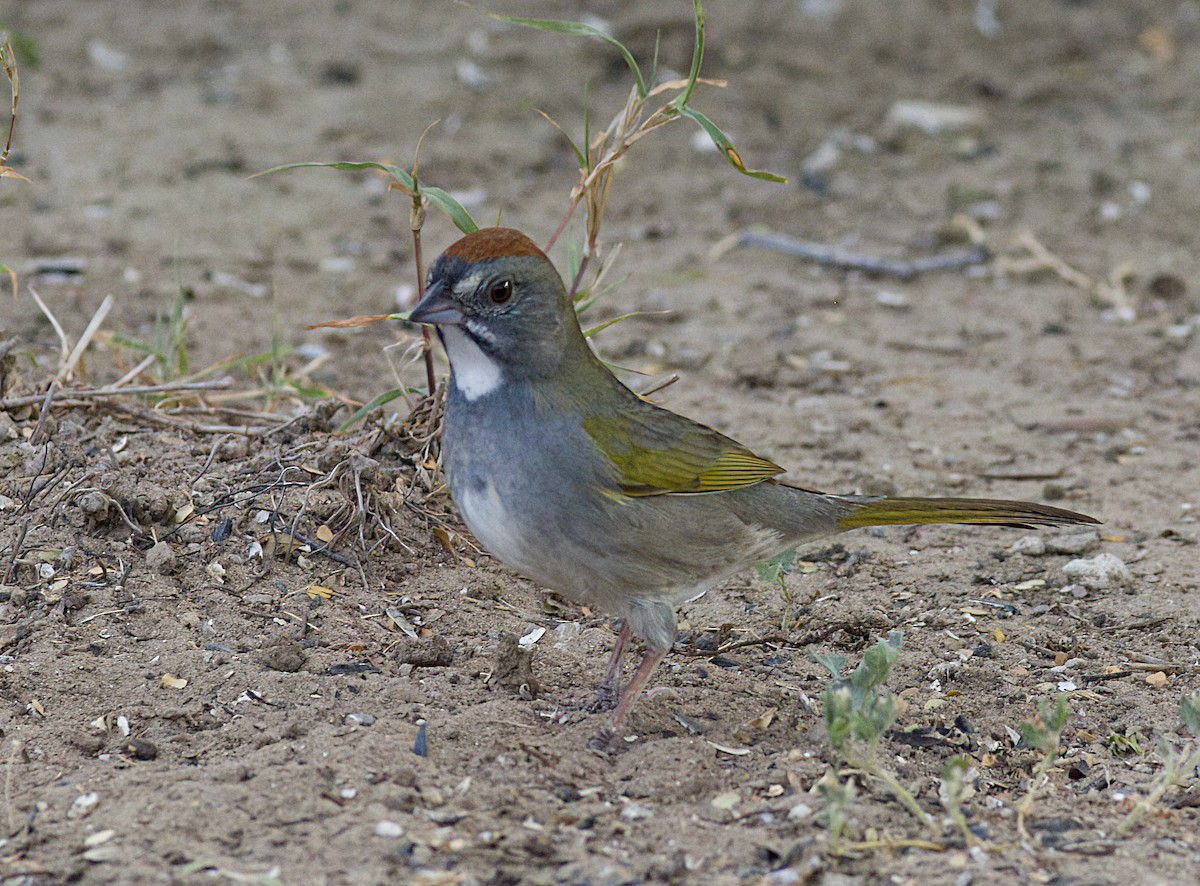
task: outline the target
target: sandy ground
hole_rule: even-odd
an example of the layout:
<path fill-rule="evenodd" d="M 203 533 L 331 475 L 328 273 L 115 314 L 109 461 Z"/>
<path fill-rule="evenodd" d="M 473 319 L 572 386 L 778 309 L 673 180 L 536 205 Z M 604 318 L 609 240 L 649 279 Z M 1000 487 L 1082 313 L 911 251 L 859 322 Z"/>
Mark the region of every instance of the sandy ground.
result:
<path fill-rule="evenodd" d="M 421 374 L 401 359 L 415 332 L 389 323 L 351 331 L 306 331 L 311 322 L 395 310 L 414 283 L 406 204 L 374 176 L 313 169 L 249 180 L 250 173 L 293 160 L 390 160 L 407 165 L 426 125 L 422 175 L 466 199 L 479 220 L 500 218 L 544 243 L 561 218 L 574 177 L 571 152 L 535 108 L 580 131 L 584 91 L 602 122 L 623 103 L 629 74 L 605 45 L 504 27 L 464 5 L 351 0 L 322 4 L 8 1 L 0 25 L 35 46 L 40 62 L 24 57 L 14 167 L 31 181 L 0 180 L 0 261 L 21 273 L 21 293 L 0 297 L 0 340 L 9 341 L 0 398 L 0 637 L 0 883 L 203 883 L 1180 883 L 1200 880 L 1195 776 L 1125 836 L 1114 830 L 1162 769 L 1153 736 L 1186 742 L 1177 702 L 1198 687 L 1200 364 L 1195 207 L 1200 188 L 1200 9 L 1193 1 L 997 3 L 999 32 L 984 35 L 963 0 L 709 3 L 707 73 L 730 86 L 702 88 L 694 103 L 733 134 L 748 164 L 788 175 L 786 187 L 738 177 L 681 122 L 642 142 L 620 172 L 603 235 L 608 249 L 624 244 L 596 319 L 636 309 L 671 312 L 619 323 L 596 340 L 612 362 L 653 374 L 680 373 L 660 401 L 728 432 L 788 467 L 795 483 L 833 489 L 1043 499 L 1102 517 L 1099 534 L 1044 532 L 1041 556 L 1023 531 L 933 528 L 859 532 L 802 552 L 789 595 L 749 575 L 683 609 L 680 640 L 633 716 L 626 752 L 602 759 L 584 748 L 601 719 L 580 712 L 615 635 L 604 617 L 552 598 L 472 548 L 397 401 L 346 437 L 330 435 L 349 410 L 295 390 L 320 387 L 360 403 Z M 836 763 L 819 712 L 827 676 L 809 650 L 850 656 L 897 628 L 906 644 L 889 684 L 906 706 L 882 756 L 940 825 L 939 776 L 949 756 L 970 755 L 968 819 L 985 849 L 919 824 L 878 785 L 860 781 L 842 847 L 834 847 L 816 781 Z M 45 418 L 19 398 L 43 394 L 61 360 L 59 338 L 30 293 L 35 290 L 74 342 L 108 295 L 113 306 L 66 388 L 112 383 L 137 365 L 182 297 L 189 373 L 229 358 L 262 357 L 217 369 L 243 397 L 55 401 Z M 983 267 L 892 279 L 826 268 L 757 248 L 711 249 L 749 225 L 902 261 L 939 252 L 956 213 L 976 218 L 995 260 Z M 687 2 L 505 5 L 509 13 L 602 18 L 639 55 L 685 71 L 692 32 Z M 1073 712 L 1022 839 L 1014 813 L 1040 755 L 1014 741 L 1014 730 L 1059 689 Z M 902 100 L 969 108 L 973 121 L 929 134 L 888 118 Z M 1129 566 L 1129 582 L 1106 590 L 1073 583 L 1063 566 L 1107 551 Z M 430 256 L 457 237 L 435 212 L 423 235 Z M 287 529 L 313 540 L 333 535 L 333 556 L 294 550 Z M 1078 276 L 1030 261 L 1026 231 Z M 526 657 L 513 649 L 535 626 L 548 629 Z M 156 363 L 136 383 L 171 376 Z M 427 753 L 413 753 L 422 720 Z"/>

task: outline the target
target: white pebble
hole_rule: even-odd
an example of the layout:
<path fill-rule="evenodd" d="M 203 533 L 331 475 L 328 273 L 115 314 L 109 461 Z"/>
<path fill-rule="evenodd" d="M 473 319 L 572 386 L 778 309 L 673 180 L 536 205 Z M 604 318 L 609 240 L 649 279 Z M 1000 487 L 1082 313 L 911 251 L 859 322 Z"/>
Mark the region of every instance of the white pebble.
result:
<path fill-rule="evenodd" d="M 1112 554 L 1106 552 L 1089 559 L 1075 559 L 1064 565 L 1063 572 L 1068 578 L 1089 589 L 1099 590 L 1131 584 L 1134 578 L 1124 562 Z"/>
<path fill-rule="evenodd" d="M 375 829 L 376 836 L 392 839 L 398 838 L 402 836 L 404 832 L 403 827 L 398 823 L 388 820 L 382 820 L 377 822 Z"/>
<path fill-rule="evenodd" d="M 1012 544 L 1009 550 L 1013 553 L 1032 557 L 1045 555 L 1046 551 L 1046 546 L 1044 541 L 1040 536 L 1034 535 L 1022 537 Z"/>
<path fill-rule="evenodd" d="M 808 805 L 804 803 L 797 803 L 788 811 L 787 818 L 790 821 L 797 821 L 806 819 L 812 815 L 812 808 Z"/>

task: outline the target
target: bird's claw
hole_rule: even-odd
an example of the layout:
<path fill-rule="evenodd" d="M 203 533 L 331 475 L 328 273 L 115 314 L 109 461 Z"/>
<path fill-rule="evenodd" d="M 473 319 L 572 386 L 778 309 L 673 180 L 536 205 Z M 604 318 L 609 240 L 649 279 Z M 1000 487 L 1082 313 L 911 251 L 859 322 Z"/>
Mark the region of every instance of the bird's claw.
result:
<path fill-rule="evenodd" d="M 588 749 L 602 756 L 607 756 L 623 749 L 623 743 L 619 734 L 609 726 L 604 726 L 587 742 Z"/>
<path fill-rule="evenodd" d="M 581 705 L 582 710 L 589 713 L 599 713 L 611 711 L 615 708 L 618 700 L 619 692 L 613 687 L 606 684 L 601 684 L 592 696 Z"/>

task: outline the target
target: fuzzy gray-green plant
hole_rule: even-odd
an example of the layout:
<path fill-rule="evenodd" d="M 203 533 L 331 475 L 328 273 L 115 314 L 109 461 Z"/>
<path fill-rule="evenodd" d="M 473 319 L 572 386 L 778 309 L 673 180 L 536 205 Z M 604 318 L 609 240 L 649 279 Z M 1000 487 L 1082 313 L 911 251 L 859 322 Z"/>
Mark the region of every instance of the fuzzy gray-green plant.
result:
<path fill-rule="evenodd" d="M 901 784 L 896 775 L 880 761 L 880 743 L 887 729 L 894 723 L 898 713 L 898 701 L 885 684 L 900 653 L 904 633 L 895 631 L 866 651 L 860 664 L 847 674 L 842 674 L 847 662 L 843 655 L 813 653 L 815 660 L 830 670 L 834 679 L 822 694 L 825 724 L 831 745 L 846 763 L 863 774 L 884 784 L 901 803 L 921 822 L 933 827 L 933 819 L 923 811 L 911 792 Z"/>
<path fill-rule="evenodd" d="M 1165 794 L 1173 787 L 1183 787 L 1196 776 L 1196 771 L 1200 764 L 1200 748 L 1194 740 L 1176 745 L 1160 734 L 1156 742 L 1156 750 L 1163 763 L 1163 768 L 1154 780 L 1148 793 L 1129 813 L 1116 830 L 1117 835 L 1123 835 L 1133 828 L 1147 812 L 1155 808 Z M 1179 715 L 1186 728 L 1195 736 L 1200 736 L 1200 690 L 1181 696 L 1179 707 Z"/>

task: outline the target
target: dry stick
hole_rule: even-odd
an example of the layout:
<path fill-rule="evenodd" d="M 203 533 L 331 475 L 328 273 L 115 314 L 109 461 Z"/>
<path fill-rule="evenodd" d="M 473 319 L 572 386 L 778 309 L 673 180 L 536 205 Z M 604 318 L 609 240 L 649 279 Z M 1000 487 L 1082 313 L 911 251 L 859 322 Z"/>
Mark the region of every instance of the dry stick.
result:
<path fill-rule="evenodd" d="M 418 172 L 421 146 L 425 137 L 439 121 L 434 121 L 422 133 L 414 153 L 412 176 L 415 188 L 411 195 L 410 230 L 412 234 L 414 247 L 414 262 L 417 280 L 418 305 L 423 299 L 425 291 L 422 246 L 420 233 L 425 221 L 426 215 L 425 200 L 420 196 Z M 436 389 L 436 379 L 432 353 L 432 338 L 429 326 L 422 324 L 422 338 L 424 346 L 423 357 L 426 375 L 428 395 L 432 396 Z"/>
<path fill-rule="evenodd" d="M 42 397 L 42 403 L 37 422 L 29 440 L 32 445 L 37 446 L 47 442 L 48 433 L 46 429 L 46 423 L 50 413 L 50 408 L 58 381 L 54 380 Z"/>
<path fill-rule="evenodd" d="M 154 354 L 150 354 L 118 380 L 108 385 L 103 386 L 107 389 L 115 389 L 120 387 L 137 377 L 154 363 L 157 358 Z"/>
<path fill-rule="evenodd" d="M 59 339 L 60 345 L 60 364 L 66 360 L 70 353 L 70 349 L 65 331 L 59 322 L 57 318 L 41 298 L 33 287 L 29 286 L 28 291 L 50 323 L 54 329 Z"/>
<path fill-rule="evenodd" d="M 105 297 L 89 322 L 58 374 L 59 380 L 64 380 L 70 377 L 83 354 L 115 303 L 114 297 L 110 294 Z"/>
<path fill-rule="evenodd" d="M 20 555 L 20 551 L 23 546 L 26 535 L 31 522 L 27 519 L 22 526 L 17 538 L 14 543 L 10 557 L 4 575 L 3 584 L 8 584 L 13 578 L 16 562 Z"/>
<path fill-rule="evenodd" d="M 220 390 L 230 387 L 234 381 L 230 376 L 210 381 L 174 382 L 155 385 L 139 386 L 117 389 L 112 387 L 81 389 L 67 389 L 57 391 L 56 396 L 60 403 L 67 400 L 76 401 L 136 394 L 154 394 L 188 390 Z M 38 403 L 44 400 L 45 394 L 0 399 L 0 411 Z"/>
<path fill-rule="evenodd" d="M 978 245 L 964 251 L 950 252 L 908 261 L 887 260 L 845 251 L 822 244 L 799 240 L 782 234 L 744 231 L 736 235 L 736 244 L 769 249 L 819 264 L 849 270 L 859 270 L 872 275 L 891 276 L 901 280 L 909 280 L 923 272 L 961 268 L 988 262 L 991 258 L 985 247 Z"/>
<path fill-rule="evenodd" d="M 418 206 L 421 198 L 414 195 L 413 200 L 414 205 L 412 215 L 412 233 L 414 249 L 414 262 L 416 267 L 418 303 L 423 300 L 425 292 L 423 266 L 421 233 L 420 226 L 417 222 Z M 422 324 L 423 358 L 427 384 L 427 390 L 432 397 L 436 390 L 436 378 L 432 355 L 432 339 L 428 324 Z M 421 208 L 420 213 L 423 220 L 424 212 Z"/>

